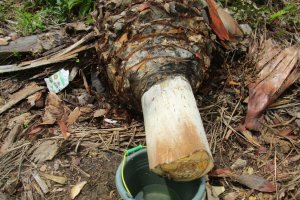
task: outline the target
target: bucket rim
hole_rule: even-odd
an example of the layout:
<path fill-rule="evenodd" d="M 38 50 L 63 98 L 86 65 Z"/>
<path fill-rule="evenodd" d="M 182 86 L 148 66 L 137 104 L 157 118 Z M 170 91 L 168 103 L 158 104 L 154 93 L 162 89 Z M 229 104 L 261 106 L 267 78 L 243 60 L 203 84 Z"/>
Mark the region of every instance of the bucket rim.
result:
<path fill-rule="evenodd" d="M 115 177 L 115 182 L 117 190 L 122 199 L 127 200 L 135 200 L 132 196 L 131 198 L 125 189 L 125 188 L 122 181 L 121 175 L 122 165 L 122 161 L 118 166 Z M 190 200 L 202 200 L 205 194 L 205 190 L 206 186 L 205 179 L 206 178 L 202 177 L 198 180 L 201 181 L 197 192 L 193 198 Z M 147 151 L 146 149 L 142 149 L 142 150 L 135 152 L 128 156 L 125 162 L 125 166 L 129 161 L 129 160 L 141 154 L 147 153 Z"/>

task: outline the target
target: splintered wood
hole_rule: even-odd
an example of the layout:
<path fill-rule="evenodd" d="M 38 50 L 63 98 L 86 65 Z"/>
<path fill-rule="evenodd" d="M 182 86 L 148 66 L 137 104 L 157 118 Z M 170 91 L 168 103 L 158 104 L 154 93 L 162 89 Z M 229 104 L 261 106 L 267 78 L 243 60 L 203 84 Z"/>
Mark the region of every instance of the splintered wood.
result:
<path fill-rule="evenodd" d="M 253 130 L 260 130 L 260 124 L 259 119 L 268 106 L 274 102 L 283 92 L 299 78 L 300 74 L 299 66 L 300 56 L 300 47 L 295 45 L 294 46 L 283 49 L 279 46 L 275 44 L 270 40 L 268 40 L 263 43 L 262 50 L 259 51 L 258 60 L 256 67 L 260 72 L 256 81 L 249 85 L 249 94 L 248 109 L 245 122 L 245 128 Z M 254 52 L 254 49 L 258 50 L 254 47 L 251 51 Z"/>

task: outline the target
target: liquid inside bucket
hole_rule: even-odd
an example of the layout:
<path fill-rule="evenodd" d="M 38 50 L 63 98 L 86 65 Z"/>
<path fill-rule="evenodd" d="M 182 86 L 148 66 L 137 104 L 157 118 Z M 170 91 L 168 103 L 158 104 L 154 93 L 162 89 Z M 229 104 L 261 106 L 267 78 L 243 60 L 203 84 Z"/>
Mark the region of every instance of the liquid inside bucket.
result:
<path fill-rule="evenodd" d="M 204 194 L 205 183 L 203 178 L 188 182 L 178 182 L 167 179 L 157 175 L 149 170 L 149 166 L 148 161 L 147 154 L 146 150 L 142 150 L 133 154 L 128 157 L 125 163 L 124 170 L 124 178 L 127 186 L 132 196 L 131 198 L 127 195 L 120 177 L 121 175 L 121 167 L 120 165 L 116 177 L 116 182 L 118 191 L 121 196 L 124 200 L 201 200 Z"/>
<path fill-rule="evenodd" d="M 163 184 L 152 184 L 144 187 L 142 189 L 135 197 L 135 200 L 175 200 L 181 200 L 180 196 L 171 188 Z"/>

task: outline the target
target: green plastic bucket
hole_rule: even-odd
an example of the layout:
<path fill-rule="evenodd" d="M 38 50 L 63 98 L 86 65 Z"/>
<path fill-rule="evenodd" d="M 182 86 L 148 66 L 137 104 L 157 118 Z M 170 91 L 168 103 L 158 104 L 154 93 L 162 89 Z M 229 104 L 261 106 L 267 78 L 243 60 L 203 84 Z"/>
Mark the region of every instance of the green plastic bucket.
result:
<path fill-rule="evenodd" d="M 127 186 L 132 196 L 127 193 L 122 181 L 122 162 L 118 167 L 115 179 L 116 186 L 119 194 L 124 200 L 201 200 L 205 195 L 205 180 L 203 177 L 199 179 L 193 181 L 185 182 L 175 182 L 159 176 L 155 174 L 149 170 L 148 162 L 147 153 L 145 149 L 139 151 L 134 153 L 127 157 L 124 167 L 124 178 Z"/>

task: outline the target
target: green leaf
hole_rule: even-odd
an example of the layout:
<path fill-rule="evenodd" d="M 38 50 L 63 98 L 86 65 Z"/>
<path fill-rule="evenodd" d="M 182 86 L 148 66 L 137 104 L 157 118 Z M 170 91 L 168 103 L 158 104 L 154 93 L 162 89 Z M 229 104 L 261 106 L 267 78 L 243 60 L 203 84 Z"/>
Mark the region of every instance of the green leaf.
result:
<path fill-rule="evenodd" d="M 275 13 L 270 16 L 269 20 L 272 21 L 279 18 L 283 18 L 284 16 L 285 15 L 289 13 L 291 13 L 291 14 L 295 12 L 296 10 L 297 12 L 297 8 L 296 5 L 292 4 L 290 4 L 286 6 L 281 10 L 279 10 L 279 11 Z"/>
<path fill-rule="evenodd" d="M 76 6 L 82 3 L 83 2 L 85 1 L 83 0 L 68 0 L 67 3 L 69 12 L 71 10 Z"/>
<path fill-rule="evenodd" d="M 83 1 L 81 6 L 80 7 L 79 14 L 80 16 L 84 16 L 88 13 L 90 9 L 92 4 L 92 0 L 85 0 L 87 1 Z"/>

